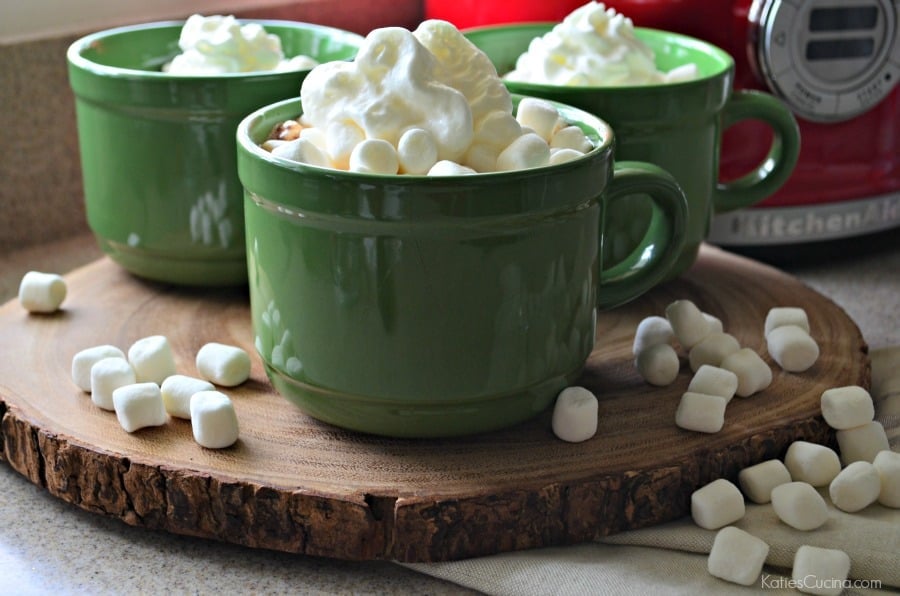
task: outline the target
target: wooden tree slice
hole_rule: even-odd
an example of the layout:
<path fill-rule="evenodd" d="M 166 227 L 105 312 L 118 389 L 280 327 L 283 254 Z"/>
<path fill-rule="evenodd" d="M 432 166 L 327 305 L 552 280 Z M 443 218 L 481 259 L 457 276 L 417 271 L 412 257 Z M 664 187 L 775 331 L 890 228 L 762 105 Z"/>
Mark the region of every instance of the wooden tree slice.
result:
<path fill-rule="evenodd" d="M 599 315 L 597 346 L 587 361 L 581 384 L 593 390 L 601 402 L 598 436 L 579 445 L 562 442 L 551 433 L 549 411 L 512 429 L 456 439 L 394 440 L 347 432 L 311 419 L 274 392 L 254 351 L 246 291 L 177 288 L 140 281 L 105 258 L 69 274 L 66 309 L 52 316 L 28 315 L 15 300 L 0 308 L 0 399 L 2 455 L 15 470 L 52 494 L 83 509 L 119 518 L 128 524 L 262 548 L 356 560 L 387 558 L 409 562 L 450 560 L 514 550 L 583 542 L 616 532 L 662 523 L 688 514 L 691 491 L 718 477 L 735 478 L 740 468 L 783 454 L 790 442 L 800 439 L 834 445 L 834 437 L 820 416 L 819 399 L 825 388 L 870 382 L 867 348 L 858 328 L 838 306 L 795 279 L 772 268 L 705 246 L 696 265 L 685 275 L 658 288 L 633 303 Z M 180 374 L 197 375 L 193 357 L 209 340 L 238 345 L 255 355 L 250 381 L 226 392 L 233 398 L 242 431 L 234 447 L 211 451 L 194 443 L 189 422 L 172 418 L 166 425 L 126 434 L 113 413 L 99 409 L 71 382 L 71 357 L 83 348 L 108 342 L 125 350 L 137 339 L 157 333 L 169 337 Z M 631 351 L 634 329 L 643 317 L 662 313 L 671 301 L 686 298 L 720 319 L 743 346 L 755 349 L 773 366 L 774 383 L 759 395 L 731 400 L 722 432 L 707 435 L 678 429 L 673 422 L 677 403 L 693 374 L 685 362 L 675 383 L 666 388 L 649 387 L 635 372 Z M 802 374 L 783 373 L 767 356 L 762 333 L 765 315 L 772 306 L 805 307 L 822 354 L 813 368 Z"/>

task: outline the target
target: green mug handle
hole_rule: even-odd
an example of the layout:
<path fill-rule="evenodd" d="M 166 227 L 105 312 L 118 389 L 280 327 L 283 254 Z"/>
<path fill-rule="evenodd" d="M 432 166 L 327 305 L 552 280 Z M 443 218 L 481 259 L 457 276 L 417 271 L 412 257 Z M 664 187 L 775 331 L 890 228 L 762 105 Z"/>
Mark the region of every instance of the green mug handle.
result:
<path fill-rule="evenodd" d="M 683 191 L 674 178 L 665 170 L 648 162 L 630 161 L 615 162 L 612 179 L 604 198 L 607 204 L 621 200 L 627 200 L 637 194 L 647 194 L 653 203 L 650 221 L 646 232 L 637 247 L 624 259 L 609 267 L 603 267 L 602 247 L 623 224 L 608 220 L 609 210 L 604 206 L 603 228 L 601 232 L 601 250 L 599 284 L 597 303 L 599 309 L 606 310 L 635 299 L 662 281 L 670 271 L 680 255 L 685 243 L 688 203 Z"/>
<path fill-rule="evenodd" d="M 797 162 L 800 148 L 800 131 L 794 115 L 780 100 L 768 93 L 749 90 L 735 90 L 721 112 L 723 131 L 739 121 L 751 119 L 759 120 L 771 127 L 774 137 L 768 153 L 758 166 L 739 178 L 726 183 L 718 182 L 713 197 L 713 209 L 716 214 L 750 206 L 774 194 L 789 178 Z"/>

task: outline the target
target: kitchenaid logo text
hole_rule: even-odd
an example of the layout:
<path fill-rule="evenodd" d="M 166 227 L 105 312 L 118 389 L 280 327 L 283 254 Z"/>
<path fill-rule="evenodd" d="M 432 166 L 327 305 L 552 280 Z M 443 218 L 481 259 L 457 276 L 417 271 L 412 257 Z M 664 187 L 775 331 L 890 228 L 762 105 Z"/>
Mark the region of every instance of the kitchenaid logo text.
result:
<path fill-rule="evenodd" d="M 833 239 L 881 231 L 900 224 L 900 192 L 875 198 L 804 207 L 754 208 L 719 215 L 714 218 L 709 237 L 711 241 L 726 244 L 777 244 L 794 241 L 808 241 Z"/>

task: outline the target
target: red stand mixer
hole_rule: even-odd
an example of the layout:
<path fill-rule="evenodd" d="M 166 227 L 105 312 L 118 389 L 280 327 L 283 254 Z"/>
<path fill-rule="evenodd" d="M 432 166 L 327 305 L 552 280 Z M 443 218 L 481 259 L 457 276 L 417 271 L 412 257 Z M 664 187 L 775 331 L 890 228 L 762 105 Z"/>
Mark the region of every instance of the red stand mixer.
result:
<path fill-rule="evenodd" d="M 795 113 L 801 130 L 801 152 L 793 175 L 777 193 L 755 207 L 714 216 L 710 231 L 709 242 L 750 253 L 763 248 L 762 255 L 822 247 L 824 242 L 869 238 L 900 245 L 900 30 L 900 0 L 609 0 L 604 4 L 631 18 L 636 26 L 668 30 L 704 39 L 728 51 L 736 59 L 735 88 L 766 90 L 781 98 Z M 425 17 L 449 20 L 459 28 L 515 21 L 558 21 L 585 1 L 545 2 L 533 0 L 513 3 L 463 0 L 425 0 Z M 720 170 L 722 180 L 736 178 L 763 159 L 771 143 L 767 128 L 750 120 L 731 128 L 724 136 Z"/>

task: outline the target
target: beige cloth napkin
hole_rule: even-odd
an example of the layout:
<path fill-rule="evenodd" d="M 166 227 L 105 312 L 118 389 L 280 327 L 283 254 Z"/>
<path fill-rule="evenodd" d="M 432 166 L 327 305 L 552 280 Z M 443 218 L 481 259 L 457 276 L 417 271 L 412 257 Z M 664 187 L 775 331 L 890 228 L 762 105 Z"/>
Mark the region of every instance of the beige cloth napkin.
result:
<path fill-rule="evenodd" d="M 744 518 L 735 525 L 766 541 L 771 548 L 763 572 L 754 586 L 746 587 L 719 580 L 707 573 L 707 557 L 716 532 L 699 528 L 688 518 L 655 527 L 610 536 L 598 543 L 507 553 L 487 557 L 435 564 L 407 564 L 411 569 L 489 594 L 517 596 L 530 595 L 606 594 L 646 596 L 657 594 L 696 594 L 799 593 L 790 582 L 794 552 L 803 544 L 844 550 L 851 558 L 850 582 L 857 580 L 843 594 L 900 593 L 900 509 L 891 509 L 875 504 L 857 513 L 845 513 L 832 506 L 826 488 L 821 490 L 829 509 L 829 520 L 820 528 L 807 532 L 797 531 L 780 521 L 770 505 L 748 504 Z M 900 416 L 880 416 L 876 401 L 876 417 L 884 426 L 894 451 L 900 451 Z"/>

